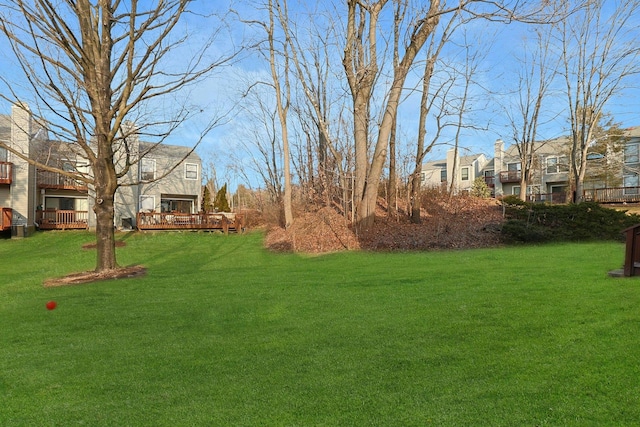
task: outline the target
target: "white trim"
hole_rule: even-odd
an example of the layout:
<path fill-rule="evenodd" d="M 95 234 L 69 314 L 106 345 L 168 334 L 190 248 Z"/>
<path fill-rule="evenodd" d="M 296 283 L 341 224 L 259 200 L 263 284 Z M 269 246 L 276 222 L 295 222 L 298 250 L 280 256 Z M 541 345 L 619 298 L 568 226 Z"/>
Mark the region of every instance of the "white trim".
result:
<path fill-rule="evenodd" d="M 196 163 L 185 163 L 185 176 L 184 174 L 185 179 L 190 180 L 197 180 L 199 171 L 198 164 Z M 195 172 L 195 177 L 189 177 L 189 172 L 194 172 L 194 171 L 189 171 L 188 167 L 190 166 L 195 166 Z"/>
<path fill-rule="evenodd" d="M 464 181 L 469 181 L 470 179 L 470 168 L 468 167 L 465 167 L 461 168 L 461 180 Z M 463 172 L 466 171 L 466 177 L 465 179 Z"/>
<path fill-rule="evenodd" d="M 146 181 L 155 180 L 156 178 L 156 160 L 151 158 L 144 158 L 140 159 L 140 177 L 139 175 L 140 180 Z M 151 178 L 143 178 L 143 173 L 145 173 L 144 168 L 145 170 L 145 163 L 148 163 L 148 165 L 153 165 L 153 177 Z"/>

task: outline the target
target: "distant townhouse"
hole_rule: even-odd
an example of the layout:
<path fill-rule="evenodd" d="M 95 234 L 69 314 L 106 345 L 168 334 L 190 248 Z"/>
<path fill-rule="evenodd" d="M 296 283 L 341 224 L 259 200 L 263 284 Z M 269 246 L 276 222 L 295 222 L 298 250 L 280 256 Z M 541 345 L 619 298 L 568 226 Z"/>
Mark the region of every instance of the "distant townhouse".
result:
<path fill-rule="evenodd" d="M 429 187 L 445 185 L 450 186 L 453 180 L 456 191 L 467 191 L 476 177 L 483 177 L 495 198 L 511 195 L 520 196 L 522 171 L 517 145 L 506 146 L 502 140 L 497 140 L 494 145 L 494 158 L 489 160 L 483 155 L 462 156 L 456 159 L 453 150 L 449 150 L 446 159 L 427 162 L 422 166 L 422 186 Z M 640 127 L 625 129 L 622 138 L 622 150 L 602 153 L 594 151 L 587 154 L 588 167 L 584 185 L 584 199 L 608 203 L 631 202 L 640 202 Z M 531 177 L 527 187 L 527 200 L 541 202 L 564 203 L 572 200 L 569 157 L 570 141 L 566 136 L 554 139 L 542 141 L 536 144 Z M 452 176 L 455 165 L 455 176 Z"/>
<path fill-rule="evenodd" d="M 461 156 L 456 155 L 456 149 L 448 150 L 446 159 L 431 161 L 423 164 L 421 174 L 421 185 L 424 187 L 437 187 L 446 186 L 446 188 L 453 188 L 456 193 L 467 192 L 471 190 L 474 181 L 477 177 L 481 176 L 488 162 L 487 157 L 483 154 L 476 154 Z"/>
<path fill-rule="evenodd" d="M 0 148 L 0 214 L 2 230 L 12 229 L 12 235 L 23 236 L 37 228 L 45 230 L 54 229 L 94 228 L 96 219 L 92 210 L 93 190 L 85 181 L 71 178 L 67 175 L 36 167 L 25 159 L 31 159 L 45 165 L 91 178 L 92 172 L 87 162 L 74 144 L 50 140 L 44 128 L 38 125 L 26 107 L 13 106 L 11 116 L 0 115 L 0 138 L 21 155 Z M 129 142 L 131 158 L 135 160 L 116 193 L 114 227 L 122 229 L 136 228 L 137 214 L 141 212 L 154 212 L 184 214 L 194 214 L 199 211 L 201 196 L 201 158 L 188 147 L 162 144 L 155 144 L 139 141 L 136 135 Z"/>
<path fill-rule="evenodd" d="M 537 144 L 534 156 L 531 178 L 527 190 L 527 200 L 534 201 L 565 202 L 568 195 L 569 185 L 569 174 L 568 141 L 565 137 L 552 140 L 544 141 Z M 505 149 L 503 140 L 497 140 L 494 146 L 494 157 L 493 161 L 494 173 L 494 195 L 498 197 L 513 195 L 519 196 L 521 192 L 521 180 L 522 176 L 521 163 L 518 151 L 518 147 L 514 144 Z"/>

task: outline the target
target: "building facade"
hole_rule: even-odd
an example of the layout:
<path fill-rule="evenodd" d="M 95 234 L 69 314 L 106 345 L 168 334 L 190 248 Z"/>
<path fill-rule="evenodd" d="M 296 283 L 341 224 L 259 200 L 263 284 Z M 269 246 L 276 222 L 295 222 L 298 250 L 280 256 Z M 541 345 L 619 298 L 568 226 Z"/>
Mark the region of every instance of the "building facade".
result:
<path fill-rule="evenodd" d="M 421 174 L 421 186 L 426 187 L 440 187 L 444 186 L 448 189 L 452 188 L 455 193 L 461 193 L 470 191 L 476 178 L 481 175 L 486 166 L 489 162 L 484 154 L 476 154 L 461 156 L 458 155 L 455 149 L 448 150 L 446 159 L 433 161 L 423 164 Z"/>
<path fill-rule="evenodd" d="M 0 116 L 0 139 L 17 153 L 0 148 L 0 224 L 5 232 L 10 228 L 13 236 L 25 236 L 35 229 L 92 229 L 97 221 L 93 212 L 94 194 L 91 186 L 92 172 L 81 151 L 74 144 L 50 140 L 44 127 L 38 125 L 26 105 L 14 105 L 10 116 Z M 114 215 L 114 227 L 121 229 L 136 228 L 136 217 L 138 212 L 171 212 L 187 214 L 197 213 L 201 204 L 201 159 L 191 148 L 181 146 L 141 142 L 134 133 L 128 145 L 131 166 L 123 178 L 115 196 Z M 70 173 L 67 175 L 36 166 L 27 159 Z"/>
<path fill-rule="evenodd" d="M 446 159 L 427 162 L 422 167 L 422 185 L 426 187 L 446 186 L 450 189 L 453 182 L 454 192 L 467 191 L 477 177 L 483 177 L 493 196 L 499 198 L 511 195 L 520 196 L 522 172 L 520 158 L 517 145 L 506 146 L 502 140 L 497 140 L 494 145 L 494 159 L 488 159 L 483 155 L 464 156 L 456 158 L 454 150 L 449 150 Z M 620 149 L 596 150 L 597 146 L 594 142 L 592 151 L 587 154 L 587 175 L 584 182 L 584 199 L 604 202 L 640 202 L 640 128 L 629 128 L 622 133 L 619 144 Z M 527 200 L 540 202 L 563 203 L 573 200 L 574 196 L 571 192 L 571 182 L 569 158 L 570 142 L 566 136 L 536 143 L 530 179 L 527 186 Z"/>

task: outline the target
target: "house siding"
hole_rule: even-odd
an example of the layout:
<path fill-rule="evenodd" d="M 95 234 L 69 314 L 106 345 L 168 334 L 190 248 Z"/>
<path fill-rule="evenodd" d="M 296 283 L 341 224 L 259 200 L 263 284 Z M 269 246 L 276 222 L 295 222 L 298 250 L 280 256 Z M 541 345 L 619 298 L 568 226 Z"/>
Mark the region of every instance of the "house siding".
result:
<path fill-rule="evenodd" d="M 118 229 L 130 225 L 135 226 L 136 215 L 140 210 L 140 196 L 149 195 L 155 198 L 154 209 L 161 210 L 161 200 L 166 197 L 191 201 L 191 210 L 195 213 L 199 210 L 201 195 L 201 171 L 202 163 L 198 155 L 190 152 L 188 147 L 140 142 L 135 134 L 129 142 L 135 160 L 140 160 L 134 156 L 145 156 L 156 160 L 157 181 L 144 184 L 138 182 L 140 171 L 140 163 L 135 161 L 122 181 L 123 185 L 115 193 L 114 224 Z M 41 209 L 82 211 L 87 213 L 82 215 L 88 228 L 95 228 L 96 220 L 92 208 L 95 193 L 90 189 L 75 181 L 54 176 L 55 183 L 64 185 L 49 185 L 39 180 L 46 175 L 41 175 L 34 166 L 8 152 L 7 160 L 13 163 L 13 183 L 0 185 L 0 207 L 13 209 L 13 227 L 26 227 L 31 230 L 35 228 Z M 0 116 L 0 136 L 5 140 L 9 140 L 12 146 L 31 158 L 37 159 L 40 144 L 45 144 L 49 155 L 53 152 L 57 155 L 48 159 L 48 164 L 60 168 L 65 162 L 75 167 L 86 166 L 86 162 L 78 160 L 68 144 L 33 136 L 34 121 L 27 107 L 13 106 L 11 116 Z M 197 179 L 185 179 L 185 162 L 197 165 Z M 174 170 L 169 171 L 177 162 L 181 163 Z M 59 145 L 51 150 L 51 144 Z"/>

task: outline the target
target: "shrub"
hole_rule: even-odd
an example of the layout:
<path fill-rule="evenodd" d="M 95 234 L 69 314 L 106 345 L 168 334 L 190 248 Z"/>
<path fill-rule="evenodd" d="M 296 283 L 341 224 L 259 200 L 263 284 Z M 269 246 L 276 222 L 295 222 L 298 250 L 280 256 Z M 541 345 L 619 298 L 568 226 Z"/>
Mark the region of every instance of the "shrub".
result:
<path fill-rule="evenodd" d="M 479 177 L 475 179 L 471 189 L 471 195 L 476 197 L 483 198 L 487 198 L 491 197 L 491 191 L 487 185 L 483 177 Z"/>
<path fill-rule="evenodd" d="M 623 240 L 622 231 L 631 226 L 640 223 L 640 216 L 622 211 L 606 208 L 594 202 L 587 202 L 578 204 L 556 205 L 530 203 L 517 200 L 513 200 L 509 197 L 503 200 L 507 220 L 503 226 L 502 233 L 505 240 L 517 242 L 572 241 L 581 240 Z"/>
<path fill-rule="evenodd" d="M 231 212 L 227 198 L 227 186 L 225 183 L 222 188 L 217 192 L 216 197 L 214 203 L 214 209 L 219 212 Z"/>

